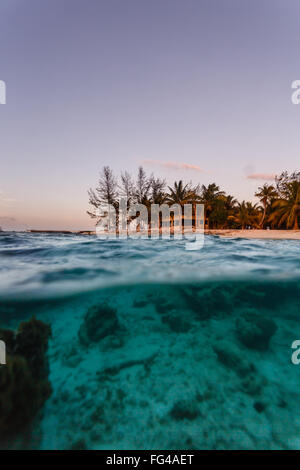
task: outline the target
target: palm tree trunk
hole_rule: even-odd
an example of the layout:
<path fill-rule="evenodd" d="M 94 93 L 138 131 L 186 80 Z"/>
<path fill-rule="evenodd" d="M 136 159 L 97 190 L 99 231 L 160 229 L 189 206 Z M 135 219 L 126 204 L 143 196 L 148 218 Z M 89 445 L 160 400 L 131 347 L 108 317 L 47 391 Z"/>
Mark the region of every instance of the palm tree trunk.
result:
<path fill-rule="evenodd" d="M 261 228 L 263 228 L 263 224 L 265 219 L 266 213 L 266 204 L 264 204 L 264 210 L 262 218 L 260 225 Z"/>

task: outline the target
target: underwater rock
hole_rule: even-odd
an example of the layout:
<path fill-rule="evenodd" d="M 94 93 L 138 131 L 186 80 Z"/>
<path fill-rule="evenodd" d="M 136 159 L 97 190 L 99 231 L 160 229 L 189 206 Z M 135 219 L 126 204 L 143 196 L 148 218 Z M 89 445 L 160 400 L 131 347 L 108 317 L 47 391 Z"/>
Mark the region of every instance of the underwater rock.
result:
<path fill-rule="evenodd" d="M 184 420 L 184 419 L 193 420 L 197 418 L 199 414 L 199 411 L 196 404 L 192 399 L 192 401 L 184 400 L 180 400 L 175 403 L 174 404 L 170 412 L 170 416 L 177 421 Z"/>
<path fill-rule="evenodd" d="M 85 439 L 81 438 L 80 438 L 71 445 L 70 450 L 87 450 L 87 445 Z"/>
<path fill-rule="evenodd" d="M 171 303 L 164 299 L 163 299 L 158 298 L 154 300 L 154 303 L 156 311 L 161 314 L 167 313 L 174 307 Z"/>
<path fill-rule="evenodd" d="M 264 411 L 266 409 L 267 405 L 267 404 L 261 401 L 255 401 L 253 405 L 254 409 L 258 412 L 260 413 Z"/>
<path fill-rule="evenodd" d="M 87 346 L 91 343 L 95 343 L 107 336 L 115 334 L 120 329 L 120 325 L 116 313 L 116 309 L 112 308 L 107 304 L 105 303 L 100 305 L 96 305 L 88 309 L 83 322 L 80 327 L 78 335 L 81 343 L 85 346 Z"/>
<path fill-rule="evenodd" d="M 216 352 L 219 362 L 220 362 L 227 367 L 233 370 L 241 377 L 245 377 L 252 373 L 256 370 L 254 364 L 250 363 L 243 358 L 242 353 L 238 348 L 234 347 L 231 343 L 223 341 L 218 343 L 219 344 L 214 345 L 214 351 Z"/>
<path fill-rule="evenodd" d="M 217 353 L 218 359 L 221 363 L 235 372 L 241 380 L 241 390 L 250 396 L 258 396 L 262 393 L 263 389 L 267 384 L 266 378 L 259 374 L 254 364 L 246 360 L 243 356 L 243 352 L 238 348 L 229 342 L 223 341 L 213 347 L 216 353 Z"/>
<path fill-rule="evenodd" d="M 122 348 L 123 347 L 125 343 L 125 339 L 124 335 L 119 334 L 117 335 L 110 335 L 104 338 L 102 342 L 101 343 L 101 349 L 102 351 L 106 351 L 115 349 Z"/>
<path fill-rule="evenodd" d="M 270 340 L 275 333 L 277 329 L 277 325 L 272 319 L 264 317 L 254 312 L 246 312 L 243 316 L 238 318 L 236 322 L 236 333 L 238 338 L 242 344 L 251 349 L 255 349 L 261 351 L 265 351 L 268 349 Z"/>
<path fill-rule="evenodd" d="M 66 345 L 62 354 L 61 360 L 63 365 L 68 367 L 73 368 L 77 367 L 79 363 L 83 360 L 83 357 L 81 353 L 80 348 L 78 348 L 78 344 L 71 344 L 73 343 Z"/>
<path fill-rule="evenodd" d="M 0 330 L 0 338 L 8 342 L 7 365 L 0 367 L 0 437 L 4 438 L 19 431 L 28 426 L 51 393 L 51 387 L 48 377 L 48 363 L 46 355 L 48 344 L 48 340 L 51 333 L 50 327 L 42 322 L 32 318 L 31 320 L 22 323 L 15 334 L 12 330 Z"/>
<path fill-rule="evenodd" d="M 4 341 L 6 348 L 6 350 L 8 354 L 12 354 L 14 350 L 15 344 L 15 333 L 13 330 L 5 329 L 0 329 L 0 340 Z"/>
<path fill-rule="evenodd" d="M 33 318 L 31 320 L 20 324 L 15 337 L 15 346 L 14 353 L 23 357 L 27 360 L 31 371 L 34 377 L 40 378 L 47 377 L 49 372 L 48 361 L 46 354 L 48 346 L 48 340 L 51 335 L 51 330 L 50 326 L 37 319 Z"/>
<path fill-rule="evenodd" d="M 207 286 L 185 286 L 181 290 L 186 302 L 188 308 L 195 312 L 200 320 L 205 320 L 212 317 L 219 316 L 224 316 L 232 311 L 232 294 L 229 287 L 216 284 Z"/>
<path fill-rule="evenodd" d="M 135 300 L 133 304 L 134 307 L 137 308 L 142 308 L 148 305 L 148 301 L 146 300 Z"/>
<path fill-rule="evenodd" d="M 191 323 L 185 319 L 181 316 L 173 312 L 170 312 L 170 313 L 166 315 L 162 315 L 162 321 L 165 325 L 166 323 L 172 331 L 178 333 L 185 333 L 189 331 L 192 327 Z"/>
<path fill-rule="evenodd" d="M 263 390 L 263 389 L 267 384 L 268 382 L 266 378 L 262 376 L 257 373 L 252 373 L 244 379 L 242 380 L 241 385 L 242 390 L 250 396 L 257 396 L 261 394 Z"/>

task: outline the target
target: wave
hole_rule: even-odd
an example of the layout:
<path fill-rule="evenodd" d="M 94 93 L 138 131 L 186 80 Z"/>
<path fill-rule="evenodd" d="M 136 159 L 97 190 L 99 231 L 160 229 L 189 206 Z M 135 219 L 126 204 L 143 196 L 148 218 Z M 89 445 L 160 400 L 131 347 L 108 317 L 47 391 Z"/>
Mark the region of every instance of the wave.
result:
<path fill-rule="evenodd" d="M 244 279 L 255 280 L 294 279 L 300 277 L 300 245 L 298 241 L 266 240 L 224 239 L 213 236 L 206 236 L 203 249 L 195 251 L 186 251 L 184 240 L 101 240 L 93 236 L 65 234 L 48 234 L 8 233 L 0 235 L 0 298 L 18 298 L 31 297 L 40 298 L 69 295 L 111 286 L 156 283 L 186 283 L 223 279 Z"/>

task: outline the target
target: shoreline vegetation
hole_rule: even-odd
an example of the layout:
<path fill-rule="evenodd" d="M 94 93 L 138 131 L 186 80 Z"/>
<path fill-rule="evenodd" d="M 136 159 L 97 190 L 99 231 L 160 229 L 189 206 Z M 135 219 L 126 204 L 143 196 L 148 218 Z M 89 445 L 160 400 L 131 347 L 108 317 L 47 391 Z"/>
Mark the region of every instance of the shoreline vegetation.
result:
<path fill-rule="evenodd" d="M 138 169 L 137 175 L 134 179 L 126 170 L 118 179 L 109 166 L 103 166 L 96 188 L 88 190 L 90 208 L 87 214 L 96 221 L 95 225 L 99 226 L 107 215 L 107 206 L 114 207 L 118 219 L 120 198 L 125 198 L 127 202 L 127 209 L 133 204 L 140 204 L 147 208 L 148 216 L 148 224 L 149 230 L 151 225 L 151 208 L 153 204 L 170 206 L 170 227 L 174 226 L 174 214 L 171 208 L 177 206 L 181 210 L 182 224 L 184 228 L 184 206 L 189 203 L 192 207 L 192 226 L 196 227 L 196 204 L 204 204 L 204 230 L 243 230 L 247 229 L 262 230 L 299 230 L 300 216 L 300 172 L 295 171 L 290 174 L 286 171 L 275 177 L 274 184 L 265 183 L 257 189 L 254 195 L 260 202 L 256 203 L 248 201 L 239 202 L 234 196 L 227 194 L 214 182 L 207 185 L 184 183 L 183 180 L 175 181 L 172 186 L 167 186 L 166 181 L 152 174 L 148 176 L 141 165 Z M 162 227 L 162 216 L 160 212 L 160 227 Z M 131 223 L 133 217 L 127 219 L 127 224 Z"/>
<path fill-rule="evenodd" d="M 182 227 L 184 232 L 185 220 L 184 206 L 189 203 L 192 207 L 192 231 L 195 231 L 196 208 L 197 204 L 204 204 L 204 234 L 234 238 L 273 239 L 300 239 L 300 172 L 295 171 L 289 174 L 286 170 L 274 178 L 274 184 L 263 183 L 253 195 L 260 201 L 256 203 L 244 200 L 240 202 L 233 196 L 220 189 L 216 183 L 211 183 L 206 186 L 198 184 L 184 183 L 183 180 L 175 181 L 172 186 L 167 186 L 166 181 L 153 175 L 148 176 L 142 166 L 138 167 L 137 177 L 133 178 L 126 170 L 118 179 L 109 166 L 103 166 L 96 188 L 88 190 L 90 209 L 87 213 L 95 222 L 95 230 L 27 230 L 28 233 L 61 234 L 96 235 L 96 227 L 103 225 L 108 205 L 113 206 L 116 213 L 116 231 L 118 235 L 119 202 L 120 198 L 127 198 L 127 210 L 133 204 L 142 204 L 148 210 L 148 234 L 151 235 L 151 204 L 170 206 L 170 234 L 174 234 L 174 222 L 177 218 L 172 210 L 175 205 L 181 209 Z M 159 213 L 159 234 L 165 233 L 166 227 L 162 228 L 162 213 Z M 140 215 L 127 217 L 128 228 L 131 222 Z M 105 214 L 99 217 L 99 213 Z M 140 229 L 138 224 L 136 231 Z"/>

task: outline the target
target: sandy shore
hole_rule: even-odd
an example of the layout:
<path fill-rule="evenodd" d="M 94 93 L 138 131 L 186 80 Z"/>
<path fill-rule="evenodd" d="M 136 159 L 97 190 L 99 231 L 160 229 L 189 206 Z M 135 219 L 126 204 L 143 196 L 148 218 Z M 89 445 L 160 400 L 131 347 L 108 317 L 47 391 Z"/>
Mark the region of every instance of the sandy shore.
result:
<path fill-rule="evenodd" d="M 234 238 L 261 239 L 300 240 L 300 230 L 265 230 L 263 229 L 259 230 L 255 229 L 251 230 L 233 229 L 213 229 L 211 230 L 205 230 L 205 235 L 215 235 L 223 237 Z M 29 233 L 59 234 L 91 235 L 96 235 L 96 232 L 91 230 L 81 231 L 64 231 L 42 230 L 28 230 Z M 172 228 L 171 233 L 172 235 Z"/>
<path fill-rule="evenodd" d="M 289 239 L 294 240 L 300 240 L 300 230 L 243 230 L 239 229 L 235 230 L 229 229 L 220 230 L 219 228 L 215 230 L 205 230 L 205 234 L 210 235 L 217 235 L 222 237 L 235 238 L 260 239 L 280 239 L 285 240 Z"/>

